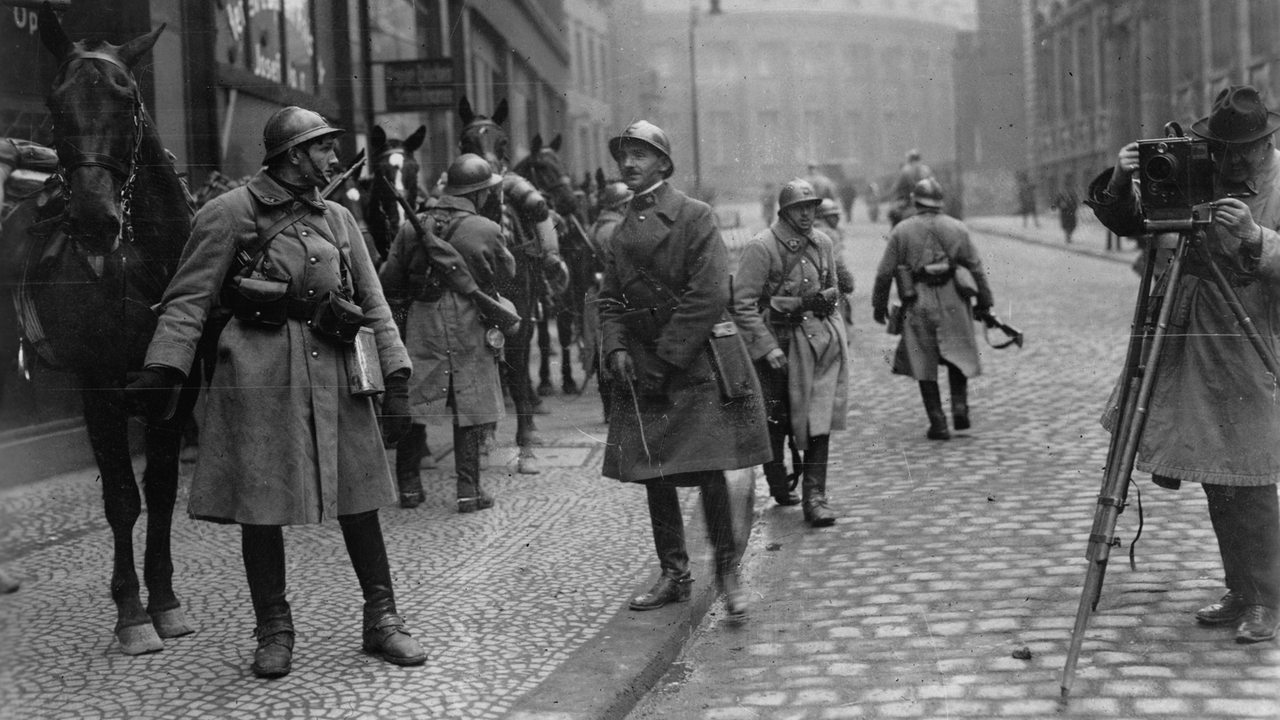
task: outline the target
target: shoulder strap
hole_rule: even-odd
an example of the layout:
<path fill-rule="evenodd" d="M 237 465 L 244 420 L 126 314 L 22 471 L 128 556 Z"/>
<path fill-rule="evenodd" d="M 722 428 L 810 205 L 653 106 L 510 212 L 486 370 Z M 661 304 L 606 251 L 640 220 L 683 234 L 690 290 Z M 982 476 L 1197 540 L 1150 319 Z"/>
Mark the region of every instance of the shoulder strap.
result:
<path fill-rule="evenodd" d="M 255 212 L 255 222 L 259 243 L 257 251 L 252 253 L 248 248 L 241 248 L 237 250 L 229 278 L 239 275 L 256 266 L 266 254 L 272 241 L 287 228 L 300 220 L 307 212 L 306 206 L 296 202 L 292 209 L 287 212 L 275 222 L 265 227 L 259 221 L 260 217 Z"/>
<path fill-rule="evenodd" d="M 785 258 L 783 270 L 780 281 L 771 291 L 771 295 L 777 295 L 791 273 L 799 262 L 806 254 L 807 248 L 803 248 L 798 252 L 792 253 L 783 241 L 771 230 L 777 244 L 780 249 L 780 254 Z M 819 269 L 819 274 L 823 276 L 822 268 L 818 263 L 814 263 L 815 267 Z"/>

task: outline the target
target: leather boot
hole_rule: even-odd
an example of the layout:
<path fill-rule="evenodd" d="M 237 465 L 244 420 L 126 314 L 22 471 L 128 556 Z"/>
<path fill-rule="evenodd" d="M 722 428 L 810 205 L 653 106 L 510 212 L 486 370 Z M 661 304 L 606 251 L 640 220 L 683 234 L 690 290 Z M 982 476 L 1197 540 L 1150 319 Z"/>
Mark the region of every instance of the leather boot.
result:
<path fill-rule="evenodd" d="M 770 442 L 772 459 L 764 463 L 763 468 L 765 477 L 772 497 L 778 505 L 789 506 L 800 504 L 800 498 L 795 492 L 787 473 L 784 456 L 786 440 L 788 436 L 787 428 L 783 424 L 770 421 L 767 425 Z"/>
<path fill-rule="evenodd" d="M 955 430 L 966 430 L 970 428 L 969 409 L 967 398 L 967 378 L 955 365 L 948 365 L 948 377 L 950 390 L 953 425 Z"/>
<path fill-rule="evenodd" d="M 808 448 L 804 453 L 802 489 L 805 521 L 812 527 L 826 527 L 834 524 L 838 517 L 829 509 L 826 493 L 826 481 L 827 477 L 830 435 L 809 437 Z"/>
<path fill-rule="evenodd" d="M 255 676 L 262 678 L 276 678 L 290 674 L 294 635 L 291 610 L 286 598 L 286 580 L 283 536 L 280 526 L 242 525 L 242 556 L 256 620 L 255 636 L 258 642 L 251 669 Z"/>
<path fill-rule="evenodd" d="M 929 426 L 926 437 L 932 440 L 947 440 L 951 437 L 948 428 L 946 416 L 943 410 L 938 383 L 934 381 L 919 381 L 921 394 L 929 421 Z"/>
<path fill-rule="evenodd" d="M 339 519 L 348 553 L 361 587 L 364 599 L 362 647 L 363 651 L 397 665 L 420 665 L 427 659 L 427 654 L 418 641 L 411 637 L 396 610 L 389 566 L 377 511 L 371 511 L 353 516 L 344 516 Z"/>
<path fill-rule="evenodd" d="M 643 611 L 657 609 L 673 602 L 686 602 L 690 597 L 692 580 L 688 567 L 688 557 L 684 536 L 683 521 L 676 487 L 658 485 L 650 483 L 646 487 L 651 525 L 655 548 L 663 573 L 653 587 L 646 593 L 632 598 L 628 606 L 633 610 Z"/>
<path fill-rule="evenodd" d="M 409 431 L 396 446 L 396 476 L 399 494 L 399 505 L 403 508 L 415 508 L 424 501 L 424 493 L 420 473 L 420 467 L 426 448 L 426 429 L 424 425 L 413 423 Z"/>
<path fill-rule="evenodd" d="M 453 429 L 458 513 L 469 513 L 493 507 L 493 499 L 482 491 L 480 485 L 480 460 L 481 442 L 485 431 L 483 426 L 474 426 L 462 427 L 454 425 Z"/>
<path fill-rule="evenodd" d="M 711 542 L 714 549 L 717 582 L 725 595 L 726 612 L 732 617 L 739 618 L 747 614 L 748 604 L 746 592 L 742 588 L 737 568 L 741 553 L 734 540 L 733 521 L 728 487 L 723 472 L 715 472 L 716 477 L 707 480 L 701 487 L 704 516 Z"/>

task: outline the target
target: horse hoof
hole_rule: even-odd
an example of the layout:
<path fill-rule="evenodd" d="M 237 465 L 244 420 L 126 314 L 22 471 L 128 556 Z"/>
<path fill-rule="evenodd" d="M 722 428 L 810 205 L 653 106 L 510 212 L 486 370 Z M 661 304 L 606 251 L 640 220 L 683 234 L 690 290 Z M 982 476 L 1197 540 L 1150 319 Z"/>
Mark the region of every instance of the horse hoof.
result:
<path fill-rule="evenodd" d="M 127 655 L 133 656 L 157 652 L 164 650 L 164 644 L 153 626 L 150 623 L 124 627 L 116 630 L 116 638 L 120 645 L 122 651 Z"/>
<path fill-rule="evenodd" d="M 554 386 L 548 381 L 544 381 L 539 384 L 536 392 L 539 396 L 544 397 L 550 396 L 554 394 L 555 390 Z"/>
<path fill-rule="evenodd" d="M 179 637 L 193 633 L 194 629 L 188 624 L 184 612 L 181 607 L 155 612 L 150 614 L 153 626 L 160 638 L 172 638 Z"/>
<path fill-rule="evenodd" d="M 530 455 L 526 457 L 523 456 L 518 459 L 517 466 L 517 470 L 519 474 L 539 474 L 541 471 L 537 464 L 537 459 Z"/>
<path fill-rule="evenodd" d="M 575 395 L 580 394 L 581 390 L 573 379 L 566 379 L 562 386 L 563 393 L 567 395 Z"/>

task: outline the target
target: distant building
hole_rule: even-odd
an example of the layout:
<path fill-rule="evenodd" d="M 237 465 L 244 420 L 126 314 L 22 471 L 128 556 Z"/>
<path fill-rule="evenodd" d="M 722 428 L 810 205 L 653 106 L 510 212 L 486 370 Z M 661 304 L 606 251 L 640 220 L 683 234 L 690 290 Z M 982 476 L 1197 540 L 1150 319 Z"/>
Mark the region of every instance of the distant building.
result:
<path fill-rule="evenodd" d="M 699 169 L 704 191 L 740 200 L 755 199 L 765 180 L 780 181 L 804 173 L 810 160 L 825 165 L 828 173 L 857 179 L 893 175 L 908 148 L 919 148 L 930 166 L 947 167 L 955 157 L 955 103 L 952 70 L 957 31 L 973 29 L 973 3 L 960 0 L 871 1 L 867 0 L 814 0 L 804 3 L 779 3 L 768 0 L 719 0 L 720 14 L 709 14 L 709 0 L 645 0 L 643 15 L 615 24 L 628 46 L 619 73 L 642 73 L 645 65 L 654 71 L 655 97 L 635 88 L 624 100 L 641 103 L 631 114 L 645 116 L 667 129 L 672 137 L 678 183 L 692 189 Z M 695 156 L 690 75 L 696 64 L 699 145 Z"/>
<path fill-rule="evenodd" d="M 585 173 L 594 173 L 595 169 L 602 168 L 612 177 L 606 144 L 615 129 L 612 100 L 613 87 L 617 74 L 614 67 L 613 38 L 608 10 L 611 0 L 565 0 L 562 34 L 570 53 L 569 81 L 566 85 L 567 114 L 562 155 L 569 160 L 575 183 L 581 182 Z"/>
<path fill-rule="evenodd" d="M 1192 122 L 1206 114 L 1216 94 L 1231 83 L 1256 85 L 1271 108 L 1280 110 L 1280 3 L 1270 0 L 1227 2 L 1204 0 L 1036 0 L 1028 45 L 1035 49 L 1028 85 L 1038 88 L 1034 104 L 1032 159 L 1045 192 L 1065 186 L 1081 190 L 1094 175 L 1113 163 L 1116 150 L 1130 140 L 1163 136 L 1165 122 L 1177 120 L 1188 133 Z"/>

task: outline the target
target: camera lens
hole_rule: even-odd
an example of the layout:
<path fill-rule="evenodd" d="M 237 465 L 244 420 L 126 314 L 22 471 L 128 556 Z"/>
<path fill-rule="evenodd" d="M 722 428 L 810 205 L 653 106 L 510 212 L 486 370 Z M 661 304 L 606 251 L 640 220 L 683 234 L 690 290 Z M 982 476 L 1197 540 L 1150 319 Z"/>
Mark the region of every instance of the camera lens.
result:
<path fill-rule="evenodd" d="M 1156 182 L 1165 182 L 1172 181 L 1176 178 L 1177 164 L 1176 160 L 1172 156 L 1163 154 L 1159 154 L 1152 157 L 1148 160 L 1144 168 L 1144 172 L 1147 178 Z"/>

